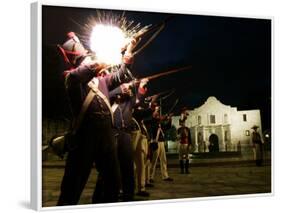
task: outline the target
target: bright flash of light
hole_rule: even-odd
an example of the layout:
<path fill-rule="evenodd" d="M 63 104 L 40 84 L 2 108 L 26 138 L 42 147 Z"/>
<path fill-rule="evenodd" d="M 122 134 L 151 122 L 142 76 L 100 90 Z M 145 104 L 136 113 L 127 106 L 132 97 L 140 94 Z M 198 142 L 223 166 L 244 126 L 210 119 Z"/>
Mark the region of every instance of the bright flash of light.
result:
<path fill-rule="evenodd" d="M 142 27 L 140 23 L 136 23 L 132 20 L 127 20 L 125 16 L 125 11 L 121 14 L 116 13 L 112 12 L 104 11 L 97 10 L 95 16 L 89 17 L 88 22 L 82 25 L 85 32 L 81 39 L 95 54 L 96 59 L 102 62 L 113 66 L 121 64 L 122 60 L 121 49 L 125 47 L 129 42 L 133 38 L 143 32 L 146 32 L 151 25 L 144 26 Z"/>
<path fill-rule="evenodd" d="M 111 65 L 120 64 L 122 61 L 122 56 L 121 51 L 127 43 L 128 41 L 124 32 L 120 28 L 116 26 L 99 24 L 93 27 L 90 38 L 90 48 L 96 55 L 98 61 Z"/>

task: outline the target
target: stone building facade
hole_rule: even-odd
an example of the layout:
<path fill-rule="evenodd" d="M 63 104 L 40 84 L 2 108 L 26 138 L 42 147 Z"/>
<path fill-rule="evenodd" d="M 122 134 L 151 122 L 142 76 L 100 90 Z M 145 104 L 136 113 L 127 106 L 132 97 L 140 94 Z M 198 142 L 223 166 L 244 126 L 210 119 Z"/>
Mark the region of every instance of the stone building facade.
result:
<path fill-rule="evenodd" d="M 194 152 L 209 152 L 209 145 L 215 141 L 217 150 L 221 152 L 225 151 L 241 151 L 239 150 L 245 151 L 251 149 L 251 140 L 252 126 L 255 125 L 259 126 L 260 133 L 262 132 L 260 111 L 259 109 L 249 110 L 237 110 L 237 108 L 222 104 L 222 103 L 213 96 L 208 98 L 206 102 L 199 107 L 189 111 L 189 115 L 186 124 L 191 130 L 192 139 L 194 146 Z M 174 116 L 172 122 L 178 129 L 179 126 L 179 116 Z"/>

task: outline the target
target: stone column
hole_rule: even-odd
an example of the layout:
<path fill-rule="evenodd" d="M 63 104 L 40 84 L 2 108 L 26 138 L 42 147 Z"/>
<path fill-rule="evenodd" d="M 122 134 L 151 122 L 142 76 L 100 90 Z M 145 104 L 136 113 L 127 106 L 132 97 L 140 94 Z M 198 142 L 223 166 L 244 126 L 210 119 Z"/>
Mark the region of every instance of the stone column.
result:
<path fill-rule="evenodd" d="M 221 140 L 222 140 L 221 145 L 223 147 L 220 147 L 220 151 L 226 151 L 225 146 L 226 145 L 225 141 L 224 132 L 224 128 L 222 124 L 221 129 L 221 137 L 222 135 Z"/>
<path fill-rule="evenodd" d="M 228 142 L 230 149 L 229 147 L 228 151 L 236 151 L 238 140 L 237 143 L 233 143 L 232 138 L 232 134 L 230 133 L 232 133 L 230 128 L 228 125 L 227 129 L 228 133 Z"/>
<path fill-rule="evenodd" d="M 206 147 L 205 152 L 209 152 L 209 146 L 208 148 L 209 144 L 208 142 L 207 144 L 207 140 L 205 132 L 206 130 L 204 126 L 202 128 L 202 135 L 203 141 Z"/>
<path fill-rule="evenodd" d="M 195 147 L 194 148 L 194 152 L 198 152 L 198 126 L 195 126 L 194 130 L 195 138 L 194 137 L 195 141 L 194 145 Z"/>

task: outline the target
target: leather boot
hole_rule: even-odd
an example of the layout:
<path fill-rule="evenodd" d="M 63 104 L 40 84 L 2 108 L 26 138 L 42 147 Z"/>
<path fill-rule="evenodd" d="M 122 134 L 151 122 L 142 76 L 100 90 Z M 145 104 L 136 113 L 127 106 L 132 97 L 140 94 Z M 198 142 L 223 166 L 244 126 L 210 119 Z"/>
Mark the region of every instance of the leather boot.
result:
<path fill-rule="evenodd" d="M 191 173 L 189 171 L 189 160 L 187 159 L 184 166 L 185 166 L 185 173 L 187 174 Z"/>
<path fill-rule="evenodd" d="M 183 160 L 178 161 L 180 162 L 180 173 L 183 174 L 184 174 L 184 164 Z"/>

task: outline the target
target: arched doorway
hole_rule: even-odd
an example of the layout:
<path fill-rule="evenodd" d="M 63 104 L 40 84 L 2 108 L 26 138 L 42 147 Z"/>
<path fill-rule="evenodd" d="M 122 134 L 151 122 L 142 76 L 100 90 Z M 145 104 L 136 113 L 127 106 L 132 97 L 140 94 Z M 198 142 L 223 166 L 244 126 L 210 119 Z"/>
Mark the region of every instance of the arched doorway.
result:
<path fill-rule="evenodd" d="M 210 145 L 209 146 L 209 152 L 219 152 L 219 139 L 217 135 L 215 134 L 211 134 L 209 138 Z"/>

